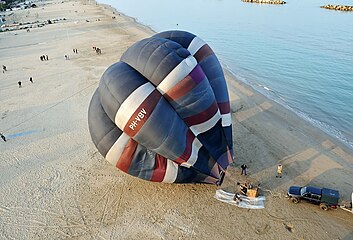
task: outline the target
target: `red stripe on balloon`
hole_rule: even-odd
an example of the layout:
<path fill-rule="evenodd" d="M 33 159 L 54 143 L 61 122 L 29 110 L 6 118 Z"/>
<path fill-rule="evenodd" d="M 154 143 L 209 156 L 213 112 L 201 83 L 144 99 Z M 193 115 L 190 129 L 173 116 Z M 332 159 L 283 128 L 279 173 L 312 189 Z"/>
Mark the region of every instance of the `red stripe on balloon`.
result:
<path fill-rule="evenodd" d="M 221 114 L 225 114 L 230 113 L 230 105 L 229 101 L 226 102 L 218 103 L 218 106 L 220 110 Z"/>
<path fill-rule="evenodd" d="M 190 92 L 197 84 L 192 80 L 191 76 L 188 75 L 182 80 L 172 88 L 168 91 L 166 92 L 164 96 L 169 100 L 176 100 Z"/>
<path fill-rule="evenodd" d="M 155 160 L 155 164 L 153 172 L 151 179 L 151 181 L 156 182 L 162 182 L 164 178 L 166 172 L 167 164 L 167 159 L 164 157 L 158 154 L 156 154 Z"/>
<path fill-rule="evenodd" d="M 116 165 L 116 167 L 125 172 L 128 173 L 132 160 L 138 144 L 135 140 L 131 139 L 130 139 L 126 145 Z"/>
<path fill-rule="evenodd" d="M 216 114 L 218 110 L 218 106 L 216 102 L 213 102 L 207 109 L 195 115 L 185 118 L 184 119 L 185 123 L 189 126 L 197 125 L 198 124 L 203 123 L 210 119 Z"/>
<path fill-rule="evenodd" d="M 206 79 L 205 73 L 204 73 L 202 69 L 198 64 L 187 76 L 168 91 L 164 96 L 169 100 L 173 100 L 175 101 L 181 97 L 185 96 L 187 94 L 196 86 L 204 80 Z"/>
<path fill-rule="evenodd" d="M 136 110 L 132 115 L 129 120 L 125 126 L 123 131 L 130 137 L 134 137 L 143 126 L 146 121 L 147 121 L 153 110 L 159 101 L 162 96 L 161 95 L 158 90 L 154 90 L 142 103 Z M 130 106 L 133 107 L 135 106 Z"/>
<path fill-rule="evenodd" d="M 180 157 L 174 160 L 177 164 L 181 164 L 188 161 L 191 155 L 192 151 L 192 144 L 195 138 L 194 134 L 192 133 L 190 129 L 187 130 L 186 139 L 186 145 L 184 151 L 180 156 Z"/>
<path fill-rule="evenodd" d="M 197 62 L 200 62 L 205 58 L 210 55 L 214 54 L 214 53 L 210 47 L 206 44 L 202 46 L 194 55 L 194 56 L 197 60 Z"/>

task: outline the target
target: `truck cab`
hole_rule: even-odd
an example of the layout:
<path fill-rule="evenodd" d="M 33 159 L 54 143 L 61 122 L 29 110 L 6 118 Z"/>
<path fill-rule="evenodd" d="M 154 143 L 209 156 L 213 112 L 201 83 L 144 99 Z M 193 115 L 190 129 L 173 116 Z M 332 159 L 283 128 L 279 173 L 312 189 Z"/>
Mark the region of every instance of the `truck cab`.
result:
<path fill-rule="evenodd" d="M 339 192 L 336 190 L 325 188 L 319 188 L 311 186 L 299 187 L 301 186 L 291 186 L 289 189 L 287 194 L 293 203 L 299 203 L 302 199 L 311 203 L 320 205 L 320 208 L 324 210 L 328 210 L 328 208 L 337 208 L 338 203 L 339 199 Z"/>

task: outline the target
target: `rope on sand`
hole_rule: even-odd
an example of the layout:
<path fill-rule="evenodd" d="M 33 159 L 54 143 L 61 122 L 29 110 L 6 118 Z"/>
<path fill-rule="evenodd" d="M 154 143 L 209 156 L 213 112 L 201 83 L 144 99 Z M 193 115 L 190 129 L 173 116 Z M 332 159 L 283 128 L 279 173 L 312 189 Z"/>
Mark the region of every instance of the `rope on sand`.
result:
<path fill-rule="evenodd" d="M 271 196 L 272 195 L 274 197 L 282 198 L 286 198 L 286 195 L 283 196 L 283 194 L 278 192 L 274 192 L 268 189 L 265 189 L 261 187 L 258 188 L 265 192 L 269 192 Z"/>

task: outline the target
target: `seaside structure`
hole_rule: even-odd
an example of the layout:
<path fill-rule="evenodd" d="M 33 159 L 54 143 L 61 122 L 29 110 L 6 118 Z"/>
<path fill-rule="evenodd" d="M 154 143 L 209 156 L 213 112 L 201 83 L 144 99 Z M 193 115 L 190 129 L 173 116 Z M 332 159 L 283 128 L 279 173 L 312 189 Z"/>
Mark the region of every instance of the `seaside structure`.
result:
<path fill-rule="evenodd" d="M 353 11 L 353 6 L 343 5 L 335 5 L 330 4 L 326 5 L 320 7 L 322 8 L 329 9 L 329 10 L 344 11 Z"/>
<path fill-rule="evenodd" d="M 286 2 L 281 0 L 241 0 L 244 2 L 254 3 L 265 4 L 286 4 Z"/>

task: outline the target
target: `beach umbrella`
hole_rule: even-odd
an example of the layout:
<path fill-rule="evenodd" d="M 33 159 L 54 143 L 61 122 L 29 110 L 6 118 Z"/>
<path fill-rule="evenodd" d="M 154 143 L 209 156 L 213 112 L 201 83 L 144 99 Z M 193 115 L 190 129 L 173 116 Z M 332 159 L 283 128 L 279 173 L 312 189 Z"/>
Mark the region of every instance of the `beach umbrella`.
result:
<path fill-rule="evenodd" d="M 232 130 L 229 98 L 223 72 L 217 57 L 208 45 L 201 39 L 193 34 L 183 31 L 167 31 L 137 42 L 127 49 L 119 61 L 108 67 L 102 76 L 98 87 L 91 100 L 88 115 L 88 121 L 91 137 L 99 152 L 111 163 L 119 169 L 131 175 L 146 180 L 157 182 L 182 183 L 202 183 L 221 184 L 227 167 L 232 161 L 233 154 L 232 145 Z"/>

